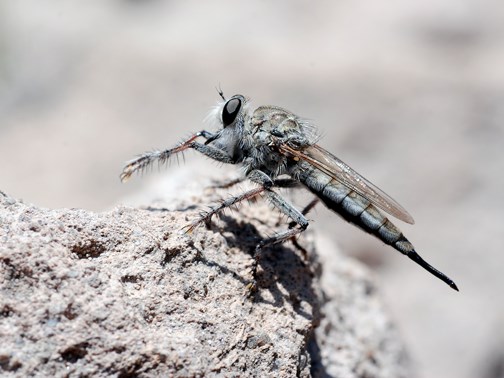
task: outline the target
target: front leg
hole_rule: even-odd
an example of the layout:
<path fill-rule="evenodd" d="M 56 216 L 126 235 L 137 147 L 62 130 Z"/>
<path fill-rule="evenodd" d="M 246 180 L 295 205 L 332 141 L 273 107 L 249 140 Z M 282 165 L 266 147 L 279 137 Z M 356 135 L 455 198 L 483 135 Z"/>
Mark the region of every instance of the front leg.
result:
<path fill-rule="evenodd" d="M 215 139 L 215 135 L 205 130 L 196 133 L 173 148 L 160 151 L 159 150 L 147 152 L 128 162 L 124 168 L 120 176 L 121 181 L 124 182 L 128 180 L 135 172 L 144 170 L 156 161 L 160 164 L 164 163 L 172 156 L 187 149 L 192 148 L 215 160 L 225 163 L 229 163 L 234 164 L 235 162 L 226 152 L 215 147 L 206 144 L 202 144 L 194 141 L 199 137 L 207 138 L 207 141 Z"/>

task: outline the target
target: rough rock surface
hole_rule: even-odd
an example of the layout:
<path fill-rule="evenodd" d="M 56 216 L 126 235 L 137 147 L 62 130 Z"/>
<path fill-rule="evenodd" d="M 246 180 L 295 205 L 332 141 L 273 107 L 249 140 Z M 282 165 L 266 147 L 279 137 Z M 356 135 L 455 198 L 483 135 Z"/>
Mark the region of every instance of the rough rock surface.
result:
<path fill-rule="evenodd" d="M 402 344 L 384 309 L 368 271 L 359 264 L 344 257 L 330 244 L 316 243 L 308 232 L 298 240 L 307 250 L 307 255 L 290 243 L 270 248 L 260 262 L 257 277 L 257 290 L 252 298 L 245 298 L 251 277 L 252 251 L 259 238 L 285 227 L 285 221 L 260 201 L 252 206 L 246 205 L 213 221 L 209 228 L 199 227 L 190 235 L 179 234 L 181 227 L 194 218 L 204 205 L 223 197 L 217 189 L 206 191 L 164 206 L 153 205 L 147 208 L 118 207 L 106 213 L 95 213 L 79 209 L 44 209 L 20 202 L 0 192 L 0 369 L 2 376 L 165 376 L 182 377 L 205 376 L 276 376 L 398 377 L 410 375 Z"/>

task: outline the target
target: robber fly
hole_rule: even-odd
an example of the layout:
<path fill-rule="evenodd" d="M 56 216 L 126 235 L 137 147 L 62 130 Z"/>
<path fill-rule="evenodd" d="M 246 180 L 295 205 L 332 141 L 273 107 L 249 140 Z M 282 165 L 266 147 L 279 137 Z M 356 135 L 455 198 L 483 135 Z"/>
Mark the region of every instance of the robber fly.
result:
<path fill-rule="evenodd" d="M 266 246 L 292 239 L 307 228 L 309 224 L 305 215 L 316 203 L 318 199 L 345 219 L 391 246 L 458 291 L 456 284 L 444 274 L 430 265 L 418 255 L 413 246 L 402 233 L 381 211 L 410 224 L 415 223 L 410 214 L 393 199 L 332 154 L 316 144 L 319 138 L 315 128 L 312 124 L 287 110 L 276 106 L 263 106 L 253 109 L 248 98 L 236 94 L 227 100 L 219 90 L 222 100 L 209 116 L 210 121 L 220 129 L 216 133 L 203 130 L 194 134 L 171 149 L 148 152 L 127 163 L 120 177 L 124 183 L 134 172 L 143 170 L 154 162 L 165 163 L 171 156 L 189 149 L 193 149 L 221 163 L 241 164 L 245 173 L 244 177 L 256 184 L 256 188 L 228 199 L 204 213 L 187 226 L 186 231 L 190 231 L 200 224 L 209 222 L 212 216 L 242 201 L 264 194 L 274 206 L 293 221 L 288 229 L 260 242 L 257 247 L 257 251 Z M 303 185 L 318 197 L 301 212 L 276 192 L 275 188 L 294 187 Z M 197 142 L 198 137 L 204 139 L 203 143 Z"/>

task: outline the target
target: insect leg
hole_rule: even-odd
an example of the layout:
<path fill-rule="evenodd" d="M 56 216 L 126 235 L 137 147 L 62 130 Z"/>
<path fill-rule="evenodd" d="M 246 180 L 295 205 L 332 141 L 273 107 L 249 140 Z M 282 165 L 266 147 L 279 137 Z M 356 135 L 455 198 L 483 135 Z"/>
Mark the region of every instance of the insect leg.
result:
<path fill-rule="evenodd" d="M 189 148 L 195 149 L 216 160 L 226 163 L 233 163 L 232 159 L 223 151 L 211 146 L 207 146 L 194 141 L 199 137 L 202 137 L 208 140 L 215 137 L 213 133 L 203 130 L 194 134 L 173 148 L 160 151 L 159 150 L 147 152 L 128 162 L 124 168 L 120 176 L 121 181 L 124 182 L 130 178 L 134 172 L 146 170 L 145 169 L 157 160 L 160 164 L 164 163 L 172 156 Z"/>
<path fill-rule="evenodd" d="M 301 212 L 305 217 L 320 201 L 321 200 L 317 197 L 316 197 L 306 205 Z M 294 221 L 289 223 L 289 228 L 293 228 L 296 224 Z"/>
<path fill-rule="evenodd" d="M 252 266 L 252 280 L 247 286 L 247 291 L 246 296 L 251 295 L 256 288 L 256 283 L 255 278 L 257 270 L 258 262 L 261 256 L 261 251 L 265 246 L 282 242 L 291 238 L 305 230 L 308 225 L 308 221 L 303 214 L 290 204 L 282 197 L 271 189 L 276 186 L 285 187 L 292 187 L 297 185 L 295 180 L 287 179 L 281 179 L 273 180 L 266 174 L 259 170 L 252 170 L 247 176 L 251 181 L 260 185 L 259 189 L 265 194 L 273 205 L 283 213 L 293 220 L 299 227 L 286 230 L 260 242 L 256 247 L 253 255 L 254 259 Z"/>
<path fill-rule="evenodd" d="M 214 185 L 210 186 L 210 188 L 219 189 L 226 189 L 231 187 L 242 182 L 247 178 L 243 176 L 223 183 L 218 183 L 218 182 Z"/>
<path fill-rule="evenodd" d="M 210 211 L 202 212 L 199 218 L 192 222 L 188 225 L 184 227 L 184 232 L 189 233 L 193 231 L 195 227 L 196 227 L 202 223 L 210 223 L 211 217 L 227 208 L 232 206 L 244 200 L 250 199 L 264 192 L 265 188 L 263 187 L 258 187 L 236 196 L 230 198 L 223 201 L 218 205 L 210 208 Z"/>
<path fill-rule="evenodd" d="M 317 196 L 311 201 L 309 202 L 301 212 L 305 217 L 316 205 L 317 205 L 320 200 Z M 291 237 L 291 241 L 296 248 L 302 253 L 304 259 L 307 260 L 308 252 L 298 241 L 295 237 Z M 296 222 L 293 221 L 289 223 L 289 229 L 291 229 L 296 226 Z"/>
<path fill-rule="evenodd" d="M 317 197 L 316 197 L 302 210 L 302 214 L 305 215 L 307 215 L 320 201 L 321 200 Z"/>
<path fill-rule="evenodd" d="M 213 146 L 196 142 L 192 142 L 188 147 L 193 149 L 201 153 L 214 160 L 224 163 L 231 164 L 235 164 L 236 162 L 232 157 L 228 155 L 225 151 Z"/>
<path fill-rule="evenodd" d="M 295 222 L 299 227 L 294 228 L 294 227 L 288 229 L 260 242 L 255 250 L 260 250 L 266 246 L 283 242 L 297 235 L 303 231 L 308 227 L 309 223 L 306 217 L 298 210 L 277 193 L 271 190 L 267 190 L 265 193 L 272 204 L 279 210 Z"/>
<path fill-rule="evenodd" d="M 281 179 L 276 179 L 273 181 L 275 187 L 286 188 L 294 188 L 302 186 L 299 181 L 293 179 L 285 178 L 279 178 Z"/>
<path fill-rule="evenodd" d="M 304 215 L 292 205 L 289 203 L 281 196 L 272 190 L 276 183 L 283 182 L 279 180 L 274 181 L 267 175 L 263 172 L 258 170 L 253 170 L 246 176 L 252 181 L 261 185 L 265 189 L 264 191 L 270 202 L 279 210 L 295 222 L 299 227 L 290 229 L 280 233 L 268 239 L 261 241 L 257 246 L 256 251 L 259 250 L 265 246 L 282 242 L 296 235 L 305 230 L 308 226 L 308 221 Z M 294 181 L 290 180 L 285 180 L 286 185 L 291 186 Z"/>
<path fill-rule="evenodd" d="M 282 197 L 272 190 L 268 188 L 265 193 L 272 204 L 284 214 L 293 220 L 299 227 L 288 229 L 260 242 L 256 247 L 253 255 L 254 259 L 252 267 L 252 281 L 247 286 L 247 296 L 251 295 L 256 289 L 256 280 L 255 280 L 258 264 L 261 257 L 263 248 L 269 245 L 281 243 L 290 239 L 301 233 L 308 227 L 309 223 L 305 216 L 289 203 Z"/>
<path fill-rule="evenodd" d="M 190 232 L 201 223 L 208 223 L 214 215 L 224 210 L 225 209 L 245 200 L 251 199 L 268 190 L 276 184 L 268 175 L 258 170 L 254 170 L 247 174 L 246 178 L 259 185 L 258 187 L 236 196 L 234 196 L 221 202 L 218 206 L 212 206 L 209 211 L 201 213 L 201 216 L 184 228 L 186 233 Z M 210 154 L 214 154 L 217 151 L 222 152 L 214 147 L 198 144 L 196 145 L 199 151 L 213 158 Z M 224 187 L 231 186 L 243 180 L 243 178 L 239 178 L 224 186 Z M 294 182 L 293 180 L 286 180 L 286 185 L 292 186 Z M 207 149 L 212 149 L 209 153 Z M 272 194 L 278 196 L 275 192 Z"/>

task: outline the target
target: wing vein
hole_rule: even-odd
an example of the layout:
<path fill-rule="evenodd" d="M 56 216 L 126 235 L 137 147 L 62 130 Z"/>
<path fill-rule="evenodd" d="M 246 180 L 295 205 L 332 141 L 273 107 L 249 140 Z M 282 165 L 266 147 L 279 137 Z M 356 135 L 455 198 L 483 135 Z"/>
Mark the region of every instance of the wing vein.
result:
<path fill-rule="evenodd" d="M 279 147 L 282 152 L 299 158 L 305 161 L 368 200 L 374 205 L 391 215 L 407 223 L 414 224 L 412 216 L 398 203 L 387 194 L 358 173 L 345 163 L 321 147 L 315 144 L 308 147 L 301 152 L 285 144 L 281 144 Z"/>

